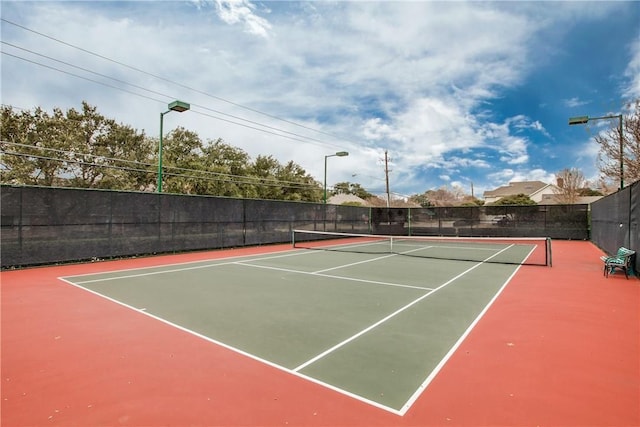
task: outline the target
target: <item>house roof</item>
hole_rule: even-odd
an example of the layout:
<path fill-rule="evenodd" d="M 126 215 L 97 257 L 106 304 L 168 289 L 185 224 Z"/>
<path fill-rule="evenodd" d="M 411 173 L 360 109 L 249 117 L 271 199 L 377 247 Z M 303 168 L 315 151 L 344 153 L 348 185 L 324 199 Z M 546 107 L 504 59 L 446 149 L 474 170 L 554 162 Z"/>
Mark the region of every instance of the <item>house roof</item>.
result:
<path fill-rule="evenodd" d="M 517 182 L 513 181 L 515 182 L 510 182 L 508 186 L 503 186 L 498 188 L 494 190 L 484 191 L 484 197 L 503 197 L 512 195 L 523 194 L 529 196 L 539 191 L 545 187 L 550 185 L 540 181 L 527 181 Z"/>
<path fill-rule="evenodd" d="M 573 204 L 591 204 L 605 196 L 578 196 Z M 567 204 L 561 200 L 558 195 L 544 195 L 541 204 Z"/>
<path fill-rule="evenodd" d="M 351 194 L 338 194 L 330 197 L 327 201 L 329 204 L 340 205 L 346 203 L 359 203 L 364 206 L 369 206 L 368 202 L 361 198 Z"/>

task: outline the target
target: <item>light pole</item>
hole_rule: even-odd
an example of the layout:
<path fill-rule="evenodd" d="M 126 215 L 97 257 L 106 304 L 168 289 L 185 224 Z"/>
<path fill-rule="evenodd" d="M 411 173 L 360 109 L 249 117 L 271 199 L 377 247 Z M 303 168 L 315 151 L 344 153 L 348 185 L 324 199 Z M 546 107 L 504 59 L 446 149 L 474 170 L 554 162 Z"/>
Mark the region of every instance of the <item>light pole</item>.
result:
<path fill-rule="evenodd" d="M 611 115 L 599 117 L 580 116 L 574 117 L 569 118 L 569 125 L 587 124 L 590 121 L 598 120 L 611 119 L 619 119 L 619 139 L 620 151 L 619 155 L 620 165 L 619 164 L 620 172 L 620 189 L 622 190 L 624 187 L 624 180 L 623 176 L 624 168 L 624 159 L 623 136 L 623 118 L 622 114 L 618 115 Z"/>
<path fill-rule="evenodd" d="M 335 156 L 342 157 L 347 156 L 350 154 L 348 152 L 344 151 L 340 151 L 330 155 L 325 155 L 324 160 L 324 192 L 323 203 L 326 204 L 327 200 L 327 158 Z"/>
<path fill-rule="evenodd" d="M 160 113 L 160 135 L 159 142 L 158 161 L 157 184 L 157 192 L 160 193 L 162 192 L 162 181 L 163 183 L 162 174 L 163 150 L 163 119 L 164 115 L 172 111 L 182 112 L 186 111 L 190 109 L 190 104 L 180 101 L 176 100 L 168 104 L 168 111 Z"/>

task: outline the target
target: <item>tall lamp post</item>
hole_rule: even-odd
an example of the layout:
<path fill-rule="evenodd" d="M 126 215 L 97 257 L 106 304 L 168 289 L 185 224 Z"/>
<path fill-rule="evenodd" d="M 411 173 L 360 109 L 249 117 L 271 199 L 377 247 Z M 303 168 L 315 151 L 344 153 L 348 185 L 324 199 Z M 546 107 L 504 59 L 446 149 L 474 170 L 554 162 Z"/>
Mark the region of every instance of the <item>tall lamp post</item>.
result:
<path fill-rule="evenodd" d="M 571 125 L 585 124 L 591 121 L 597 120 L 612 119 L 619 119 L 619 139 L 620 151 L 619 156 L 620 166 L 619 164 L 620 172 L 620 189 L 622 190 L 624 187 L 624 180 L 623 175 L 624 169 L 623 132 L 623 118 L 622 114 L 618 115 L 611 115 L 599 117 L 580 116 L 574 117 L 569 118 L 568 124 Z"/>
<path fill-rule="evenodd" d="M 334 153 L 336 154 L 326 155 L 324 158 L 324 192 L 323 203 L 326 204 L 327 200 L 327 158 L 336 156 L 339 157 L 349 156 L 349 153 L 345 151 L 341 151 L 339 152 Z"/>
<path fill-rule="evenodd" d="M 169 113 L 172 111 L 182 112 L 186 111 L 190 109 L 190 104 L 180 101 L 176 100 L 168 104 L 168 110 L 160 113 L 160 135 L 159 142 L 158 161 L 157 184 L 157 192 L 160 193 L 162 192 L 162 181 L 163 183 L 162 175 L 163 171 L 162 167 L 163 157 L 163 119 L 164 115 Z"/>

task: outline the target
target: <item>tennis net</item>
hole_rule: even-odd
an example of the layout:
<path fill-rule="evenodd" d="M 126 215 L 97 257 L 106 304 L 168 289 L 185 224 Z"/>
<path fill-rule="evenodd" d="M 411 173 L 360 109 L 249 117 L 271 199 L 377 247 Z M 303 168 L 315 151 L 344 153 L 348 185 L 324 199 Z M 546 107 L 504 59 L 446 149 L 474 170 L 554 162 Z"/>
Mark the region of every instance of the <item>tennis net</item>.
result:
<path fill-rule="evenodd" d="M 552 266 L 551 250 L 551 239 L 543 237 L 507 237 L 503 238 L 487 237 L 446 237 L 424 236 L 401 236 L 361 234 L 303 230 L 292 230 L 292 243 L 294 248 L 299 248 L 371 254 L 392 254 L 428 258 L 480 262 L 506 264 Z"/>

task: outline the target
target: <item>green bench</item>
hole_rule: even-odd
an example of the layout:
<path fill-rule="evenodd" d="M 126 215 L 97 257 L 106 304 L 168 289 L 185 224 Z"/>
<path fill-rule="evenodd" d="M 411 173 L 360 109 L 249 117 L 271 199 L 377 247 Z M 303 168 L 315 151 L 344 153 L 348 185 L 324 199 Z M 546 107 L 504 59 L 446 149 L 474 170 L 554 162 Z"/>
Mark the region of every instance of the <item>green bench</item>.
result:
<path fill-rule="evenodd" d="M 607 278 L 609 274 L 613 273 L 616 268 L 617 268 L 625 272 L 625 276 L 628 280 L 629 273 L 633 273 L 633 264 L 634 256 L 636 252 L 630 249 L 624 247 L 620 247 L 617 252 L 616 256 L 603 256 L 600 258 L 604 263 L 604 274 Z"/>

